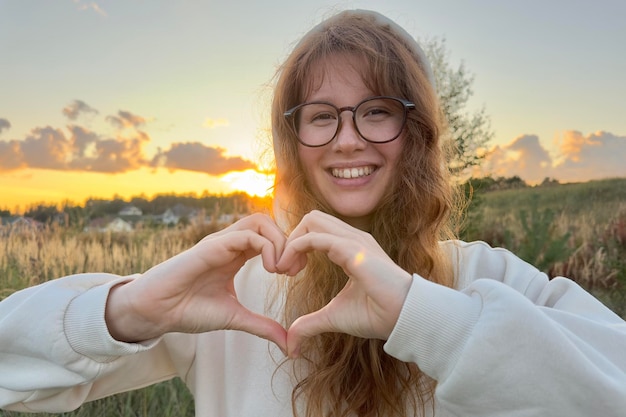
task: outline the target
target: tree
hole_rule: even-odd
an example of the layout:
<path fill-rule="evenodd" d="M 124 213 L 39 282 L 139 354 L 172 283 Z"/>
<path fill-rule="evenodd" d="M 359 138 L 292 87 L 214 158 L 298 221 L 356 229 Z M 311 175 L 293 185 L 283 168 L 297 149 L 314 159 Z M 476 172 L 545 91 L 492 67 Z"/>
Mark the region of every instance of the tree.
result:
<path fill-rule="evenodd" d="M 42 203 L 41 204 L 33 205 L 27 208 L 24 215 L 42 223 L 49 223 L 53 221 L 58 216 L 59 212 L 56 205 L 50 205 Z"/>
<path fill-rule="evenodd" d="M 454 152 L 451 158 L 450 167 L 455 174 L 460 177 L 467 173 L 469 168 L 479 165 L 486 155 L 485 148 L 493 136 L 490 125 L 490 120 L 485 111 L 484 107 L 480 110 L 470 114 L 466 108 L 468 101 L 473 94 L 472 86 L 474 79 L 473 75 L 468 72 L 463 62 L 456 69 L 451 67 L 445 44 L 445 39 L 433 39 L 421 40 L 422 47 L 431 64 L 434 74 L 437 92 L 441 105 L 443 114 L 447 122 L 446 138 L 452 140 L 454 144 Z"/>

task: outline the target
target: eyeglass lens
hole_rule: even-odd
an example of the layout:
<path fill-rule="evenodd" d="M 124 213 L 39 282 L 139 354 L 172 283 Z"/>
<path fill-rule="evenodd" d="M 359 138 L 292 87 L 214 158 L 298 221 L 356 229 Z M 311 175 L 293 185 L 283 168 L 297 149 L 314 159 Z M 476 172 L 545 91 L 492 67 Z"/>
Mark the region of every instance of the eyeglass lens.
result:
<path fill-rule="evenodd" d="M 391 98 L 374 98 L 360 103 L 354 110 L 353 120 L 357 131 L 363 138 L 371 142 L 385 142 L 395 139 L 403 129 L 405 118 L 405 107 L 401 101 Z M 339 109 L 333 105 L 326 103 L 309 103 L 303 105 L 293 114 L 294 120 L 294 126 L 301 142 L 310 146 L 321 146 L 331 141 L 338 132 L 341 118 L 340 112 L 351 109 Z"/>

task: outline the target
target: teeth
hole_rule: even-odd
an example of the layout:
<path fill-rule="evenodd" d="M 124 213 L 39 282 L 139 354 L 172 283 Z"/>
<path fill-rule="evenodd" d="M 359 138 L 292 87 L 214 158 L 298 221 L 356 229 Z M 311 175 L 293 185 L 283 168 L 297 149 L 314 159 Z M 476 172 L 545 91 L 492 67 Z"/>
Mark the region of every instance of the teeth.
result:
<path fill-rule="evenodd" d="M 332 169 L 332 176 L 339 178 L 347 178 L 345 179 L 357 178 L 369 175 L 373 172 L 373 168 L 369 166 L 360 167 L 337 169 L 339 168 Z"/>

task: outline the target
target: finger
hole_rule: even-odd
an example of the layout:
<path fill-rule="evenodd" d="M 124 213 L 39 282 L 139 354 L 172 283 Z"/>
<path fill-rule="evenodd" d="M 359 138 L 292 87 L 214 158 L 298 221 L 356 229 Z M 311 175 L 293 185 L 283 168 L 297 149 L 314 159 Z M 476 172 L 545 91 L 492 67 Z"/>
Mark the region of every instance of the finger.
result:
<path fill-rule="evenodd" d="M 313 210 L 305 215 L 300 222 L 292 232 L 287 240 L 286 244 L 293 240 L 310 232 L 320 232 L 340 234 L 342 236 L 347 236 L 356 232 L 363 233 L 337 218 L 328 214 L 317 210 Z"/>
<path fill-rule="evenodd" d="M 359 243 L 360 248 L 364 242 L 373 240 L 372 236 L 368 233 L 355 228 L 335 217 L 317 210 L 314 210 L 304 216 L 300 223 L 296 227 L 289 236 L 285 243 L 285 247 L 290 246 L 292 242 L 305 236 L 312 233 L 327 234 L 326 239 L 332 239 L 332 242 L 339 242 L 339 238 L 345 240 L 346 247 L 350 246 L 354 246 L 354 243 Z M 317 248 L 309 247 L 308 250 L 313 250 Z M 318 247 L 317 250 L 324 250 Z"/>
<path fill-rule="evenodd" d="M 299 272 L 305 268 L 308 260 L 308 258 L 306 254 L 302 253 L 297 256 L 294 261 L 290 262 L 289 264 L 289 268 L 286 272 L 286 274 L 290 276 L 294 276 L 298 274 Z"/>
<path fill-rule="evenodd" d="M 288 330 L 286 343 L 288 356 L 291 358 L 295 358 L 299 357 L 302 344 L 306 339 L 328 332 L 335 332 L 336 330 L 329 319 L 325 308 L 322 308 L 321 310 L 302 316 L 295 320 Z"/>
<path fill-rule="evenodd" d="M 229 227 L 227 231 L 242 230 L 250 230 L 255 232 L 271 241 L 275 247 L 275 256 L 277 260 L 282 253 L 286 240 L 285 234 L 276 224 L 273 219 L 266 215 L 258 213 L 256 213 L 245 217 Z"/>
<path fill-rule="evenodd" d="M 309 232 L 293 240 L 287 244 L 283 253 L 277 264 L 278 270 L 286 270 L 293 262 L 297 262 L 298 258 L 311 251 L 320 251 L 326 253 L 331 261 L 345 269 L 351 267 L 350 263 L 356 266 L 363 262 L 365 255 L 365 248 L 357 241 L 350 239 L 346 239 L 329 233 Z"/>
<path fill-rule="evenodd" d="M 307 253 L 292 253 L 292 255 L 286 256 L 281 255 L 281 258 L 277 261 L 276 266 L 276 271 L 285 274 L 289 276 L 296 276 L 299 272 L 305 268 L 308 260 Z"/>
<path fill-rule="evenodd" d="M 243 253 L 246 259 L 249 259 L 259 254 L 261 254 L 264 267 L 268 272 L 276 272 L 277 257 L 274 243 L 263 236 L 249 230 L 243 230 L 245 231 L 234 232 L 228 235 L 228 239 L 227 244 L 230 251 Z"/>
<path fill-rule="evenodd" d="M 242 230 L 240 231 L 232 231 L 226 234 L 202 241 L 189 250 L 165 262 L 164 264 L 172 263 L 182 256 L 185 260 L 185 269 L 190 275 L 203 273 L 216 267 L 224 266 L 243 256 L 238 262 L 243 262 L 259 254 L 262 255 L 264 266 L 270 271 L 274 271 L 277 260 L 273 242 L 255 232 L 248 230 Z"/>
<path fill-rule="evenodd" d="M 265 316 L 254 313 L 248 310 L 245 310 L 240 314 L 238 319 L 233 321 L 232 326 L 232 330 L 240 330 L 273 342 L 285 353 L 287 352 L 287 331 L 277 322 Z"/>

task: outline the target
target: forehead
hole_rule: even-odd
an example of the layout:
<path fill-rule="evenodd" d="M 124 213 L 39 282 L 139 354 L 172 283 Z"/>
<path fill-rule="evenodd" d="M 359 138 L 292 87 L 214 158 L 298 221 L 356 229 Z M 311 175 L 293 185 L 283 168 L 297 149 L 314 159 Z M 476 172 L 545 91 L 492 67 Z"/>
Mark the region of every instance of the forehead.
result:
<path fill-rule="evenodd" d="M 355 89 L 368 89 L 372 92 L 374 92 L 372 87 L 375 83 L 368 78 L 367 62 L 364 58 L 355 54 L 343 54 L 335 53 L 310 65 L 309 70 L 304 81 L 303 97 L 301 99 L 304 101 L 324 90 L 331 90 L 340 86 Z"/>

